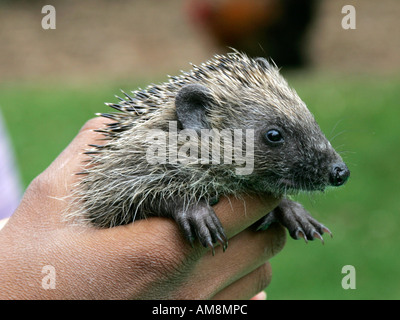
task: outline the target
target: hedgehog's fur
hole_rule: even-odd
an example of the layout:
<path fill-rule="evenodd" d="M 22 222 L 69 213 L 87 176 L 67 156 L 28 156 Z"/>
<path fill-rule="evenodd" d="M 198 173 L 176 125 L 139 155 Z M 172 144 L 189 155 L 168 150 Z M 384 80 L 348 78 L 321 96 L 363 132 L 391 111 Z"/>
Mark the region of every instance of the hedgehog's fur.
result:
<path fill-rule="evenodd" d="M 120 112 L 100 115 L 115 120 L 99 131 L 109 140 L 105 146 L 95 145 L 87 153 L 91 158 L 76 189 L 75 196 L 77 203 L 70 216 L 82 218 L 99 227 L 110 227 L 127 223 L 149 216 L 171 216 L 170 212 L 181 206 L 186 209 L 201 201 L 225 195 L 239 196 L 244 193 L 270 193 L 278 196 L 303 190 L 323 190 L 329 183 L 327 171 L 332 162 L 341 160 L 324 136 L 304 103 L 282 77 L 277 67 L 263 59 L 253 59 L 236 51 L 227 55 L 217 55 L 209 61 L 198 66 L 192 64 L 192 70 L 170 78 L 168 82 L 132 92 L 119 99 L 119 104 L 107 104 Z M 174 164 L 150 165 L 145 158 L 147 147 L 145 137 L 148 129 L 159 129 L 167 131 L 169 121 L 178 121 L 175 105 L 175 98 L 180 90 L 189 84 L 199 84 L 208 89 L 209 99 L 206 113 L 209 126 L 221 130 L 225 128 L 255 129 L 255 171 L 247 176 L 238 176 L 235 172 L 235 165 L 194 165 Z M 284 128 L 287 140 L 285 149 L 267 147 L 259 138 L 263 130 L 270 127 Z"/>

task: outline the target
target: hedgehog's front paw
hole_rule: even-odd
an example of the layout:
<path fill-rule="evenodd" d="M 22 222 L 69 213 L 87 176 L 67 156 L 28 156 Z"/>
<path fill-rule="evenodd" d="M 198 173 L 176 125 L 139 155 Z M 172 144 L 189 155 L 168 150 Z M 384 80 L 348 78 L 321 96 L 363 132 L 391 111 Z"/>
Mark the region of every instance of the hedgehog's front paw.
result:
<path fill-rule="evenodd" d="M 270 224 L 274 222 L 279 222 L 288 229 L 290 236 L 294 239 L 303 238 L 306 242 L 309 240 L 320 239 L 323 243 L 322 233 L 328 233 L 332 236 L 330 230 L 316 220 L 305 210 L 301 204 L 290 200 L 283 199 L 277 208 L 271 212 L 261 220 L 257 230 L 266 230 Z"/>
<path fill-rule="evenodd" d="M 224 251 L 227 249 L 228 241 L 221 223 L 212 208 L 204 201 L 200 201 L 199 203 L 174 214 L 174 217 L 178 224 L 181 228 L 185 236 L 193 247 L 193 241 L 197 238 L 204 247 L 209 247 L 215 255 L 214 245 L 217 241 L 221 244 Z"/>

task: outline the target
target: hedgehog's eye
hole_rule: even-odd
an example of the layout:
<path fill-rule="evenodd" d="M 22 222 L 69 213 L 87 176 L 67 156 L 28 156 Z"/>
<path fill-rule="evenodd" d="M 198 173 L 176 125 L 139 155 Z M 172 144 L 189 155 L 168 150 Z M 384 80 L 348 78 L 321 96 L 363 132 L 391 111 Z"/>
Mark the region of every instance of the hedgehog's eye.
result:
<path fill-rule="evenodd" d="M 265 134 L 265 139 L 268 144 L 273 145 L 278 145 L 283 143 L 284 141 L 284 139 L 281 133 L 276 129 L 269 129 Z"/>

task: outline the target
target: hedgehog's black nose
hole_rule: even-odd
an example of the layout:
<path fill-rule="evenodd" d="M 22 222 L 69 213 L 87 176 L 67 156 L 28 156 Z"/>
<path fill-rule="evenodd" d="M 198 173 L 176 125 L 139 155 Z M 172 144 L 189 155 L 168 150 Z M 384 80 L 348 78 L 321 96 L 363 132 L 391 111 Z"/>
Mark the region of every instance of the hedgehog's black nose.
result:
<path fill-rule="evenodd" d="M 350 175 L 350 172 L 345 163 L 341 162 L 342 163 L 335 163 L 332 167 L 332 169 L 330 175 L 330 181 L 333 186 L 340 186 L 344 184 L 348 179 Z"/>

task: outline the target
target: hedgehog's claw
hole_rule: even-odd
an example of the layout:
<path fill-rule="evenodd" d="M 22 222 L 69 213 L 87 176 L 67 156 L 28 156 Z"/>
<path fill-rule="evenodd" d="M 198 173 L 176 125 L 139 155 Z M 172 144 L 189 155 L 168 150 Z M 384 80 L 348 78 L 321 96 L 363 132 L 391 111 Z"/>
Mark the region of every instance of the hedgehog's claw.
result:
<path fill-rule="evenodd" d="M 321 224 L 321 229 L 323 233 L 325 233 L 329 234 L 332 239 L 333 237 L 333 235 L 331 231 L 326 227 L 322 225 Z"/>
<path fill-rule="evenodd" d="M 297 240 L 298 239 L 303 238 L 306 244 L 307 242 L 308 244 L 308 239 L 304 232 L 303 233 L 302 229 L 298 228 L 294 233 L 295 234 L 291 237 Z"/>
<path fill-rule="evenodd" d="M 218 242 L 221 244 L 223 251 L 225 251 L 228 245 L 228 241 L 223 228 L 213 209 L 204 200 L 195 205 L 190 207 L 185 210 L 174 213 L 175 219 L 182 230 L 185 236 L 193 247 L 194 239 L 197 238 L 204 248 L 210 248 L 214 256 L 215 253 L 214 244 Z"/>
<path fill-rule="evenodd" d="M 324 244 L 324 240 L 322 236 L 318 232 L 314 231 L 313 236 L 313 238 L 319 238 L 317 239 L 321 240 L 322 244 Z"/>
<path fill-rule="evenodd" d="M 307 242 L 309 240 L 320 239 L 324 245 L 322 234 L 327 233 L 332 237 L 330 230 L 316 220 L 298 203 L 290 200 L 284 199 L 276 209 L 271 212 L 260 221 L 257 230 L 266 230 L 270 224 L 277 221 L 287 228 L 291 237 L 296 240 L 302 238 Z"/>

